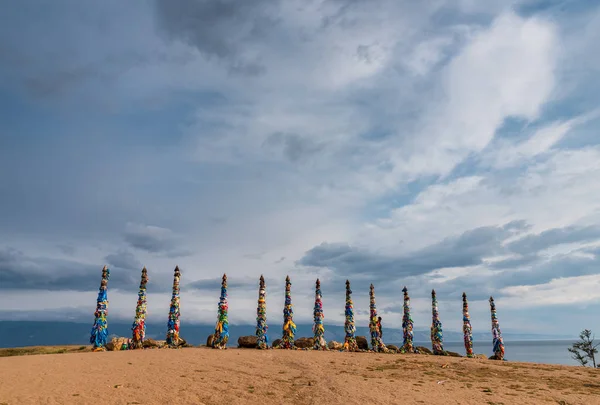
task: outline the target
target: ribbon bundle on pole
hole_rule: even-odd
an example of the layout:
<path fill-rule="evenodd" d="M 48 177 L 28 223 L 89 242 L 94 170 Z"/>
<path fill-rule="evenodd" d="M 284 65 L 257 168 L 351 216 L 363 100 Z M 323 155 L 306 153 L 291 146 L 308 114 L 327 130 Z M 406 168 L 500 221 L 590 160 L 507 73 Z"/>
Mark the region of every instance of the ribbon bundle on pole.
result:
<path fill-rule="evenodd" d="M 145 336 L 146 328 L 145 321 L 147 313 L 146 285 L 148 281 L 147 270 L 144 266 L 142 270 L 137 303 L 135 317 L 132 327 L 132 333 L 131 348 L 135 349 L 139 349 L 143 347 L 143 343 Z"/>
<path fill-rule="evenodd" d="M 355 336 L 356 329 L 354 319 L 353 303 L 351 297 L 352 292 L 350 286 L 349 280 L 346 280 L 346 292 L 345 315 L 345 322 L 344 326 L 345 332 L 345 339 L 343 348 L 346 351 L 354 352 L 359 351 Z"/>
<path fill-rule="evenodd" d="M 181 274 L 178 266 L 175 267 L 174 274 L 172 297 L 169 314 L 168 325 L 167 324 L 168 329 L 166 339 L 166 344 L 170 347 L 177 347 L 180 342 L 179 334 L 180 330 L 180 288 L 179 283 Z"/>
<path fill-rule="evenodd" d="M 97 305 L 95 313 L 95 321 L 91 331 L 90 342 L 93 346 L 93 351 L 104 351 L 107 343 L 108 333 L 107 317 L 108 313 L 107 309 L 108 305 L 107 290 L 107 285 L 110 275 L 110 271 L 107 266 L 103 266 L 101 282 L 97 299 Z"/>
<path fill-rule="evenodd" d="M 503 360 L 505 352 L 502 336 L 497 317 L 495 304 L 493 297 L 490 297 L 489 300 L 491 312 L 492 329 L 493 339 L 493 348 L 494 354 L 493 358 L 497 360 Z"/>
<path fill-rule="evenodd" d="M 222 278 L 221 291 L 220 300 L 218 306 L 218 319 L 216 324 L 213 342 L 213 348 L 223 349 L 226 348 L 229 336 L 228 325 L 228 312 L 227 289 L 227 277 L 225 273 Z"/>
<path fill-rule="evenodd" d="M 439 317 L 438 304 L 436 296 L 435 290 L 432 290 L 432 319 L 431 334 L 432 350 L 434 355 L 447 355 L 443 348 L 443 335 L 442 324 Z"/>
<path fill-rule="evenodd" d="M 324 312 L 323 314 L 322 295 L 320 285 L 320 281 L 318 278 L 316 281 L 315 297 L 314 312 L 314 323 L 313 327 L 314 339 L 314 350 L 328 350 L 327 343 L 324 337 L 324 332 L 325 332 L 323 324 Z"/>
<path fill-rule="evenodd" d="M 261 274 L 259 286 L 259 291 L 257 311 L 257 324 L 256 328 L 257 344 L 257 348 L 262 349 L 268 349 L 268 334 L 267 336 L 268 326 L 266 320 L 266 289 L 264 277 Z"/>
<path fill-rule="evenodd" d="M 403 318 L 402 322 L 403 332 L 403 345 L 401 349 L 401 353 L 411 353 L 415 352 L 413 345 L 413 321 L 411 317 L 410 310 L 410 300 L 407 287 L 405 286 L 402 291 L 404 295 L 403 308 Z"/>
<path fill-rule="evenodd" d="M 383 342 L 381 336 L 381 331 L 379 326 L 377 310 L 376 305 L 374 287 L 372 283 L 370 286 L 370 321 L 369 326 L 371 337 L 371 343 L 373 351 L 378 352 L 388 352 L 387 348 Z"/>
<path fill-rule="evenodd" d="M 285 302 L 283 313 L 284 322 L 283 325 L 283 335 L 280 343 L 278 348 L 285 349 L 291 349 L 295 348 L 294 341 L 294 337 L 296 330 L 296 326 L 293 321 L 293 312 L 291 298 L 291 282 L 289 276 L 286 277 Z"/>
<path fill-rule="evenodd" d="M 466 293 L 463 292 L 462 296 L 463 302 L 463 325 L 464 343 L 467 357 L 471 358 L 474 357 L 473 348 L 473 343 L 472 330 L 469 313 L 468 307 L 468 303 Z"/>

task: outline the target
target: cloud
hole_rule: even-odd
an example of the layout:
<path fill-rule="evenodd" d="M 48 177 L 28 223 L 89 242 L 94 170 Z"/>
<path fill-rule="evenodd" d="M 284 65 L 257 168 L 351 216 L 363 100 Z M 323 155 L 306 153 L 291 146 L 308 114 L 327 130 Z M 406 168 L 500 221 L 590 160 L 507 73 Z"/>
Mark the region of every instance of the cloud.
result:
<path fill-rule="evenodd" d="M 402 284 L 417 284 L 419 288 L 415 295 L 422 298 L 427 292 L 427 287 L 436 289 L 439 296 L 445 297 L 469 290 L 474 299 L 483 299 L 509 286 L 546 284 L 558 278 L 593 275 L 597 273 L 600 257 L 584 245 L 572 249 L 566 253 L 549 256 L 542 255 L 544 251 L 562 244 L 593 242 L 600 244 L 600 235 L 595 227 L 567 227 L 521 236 L 531 228 L 522 221 L 515 221 L 500 227 L 489 227 L 477 228 L 456 236 L 447 238 L 435 244 L 401 255 L 392 256 L 351 246 L 347 244 L 324 243 L 309 250 L 296 264 L 301 266 L 322 267 L 332 270 L 335 275 L 331 280 L 341 285 L 343 277 L 358 280 L 368 280 L 378 283 L 385 283 L 382 287 L 384 293 L 400 289 Z"/>
<path fill-rule="evenodd" d="M 214 57 L 226 62 L 230 72 L 254 76 L 265 73 L 265 67 L 246 54 L 248 46 L 270 39 L 277 24 L 277 18 L 270 15 L 269 11 L 278 8 L 278 2 L 272 2 L 260 1 L 250 4 L 220 0 L 216 1 L 203 1 L 185 0 L 176 9 L 167 1 L 158 0 L 155 2 L 158 25 L 168 37 L 174 40 L 181 40 L 194 47 L 207 57 Z"/>
<path fill-rule="evenodd" d="M 155 226 L 128 223 L 124 235 L 125 240 L 132 248 L 143 250 L 152 253 L 163 254 L 174 258 L 191 255 L 191 253 L 182 247 L 183 241 L 169 229 Z"/>
<path fill-rule="evenodd" d="M 323 149 L 324 145 L 315 143 L 309 139 L 303 138 L 296 134 L 290 134 L 276 133 L 269 136 L 265 142 L 265 146 L 278 147 L 282 149 L 285 156 L 292 162 L 297 162 L 305 158 L 309 158 Z"/>
<path fill-rule="evenodd" d="M 481 265 L 483 258 L 500 254 L 503 250 L 501 244 L 506 239 L 514 234 L 527 228 L 525 223 L 520 221 L 510 223 L 500 227 L 483 227 L 474 229 L 457 236 L 447 238 L 435 244 L 401 256 L 392 257 L 376 254 L 344 244 L 332 244 L 324 243 L 308 251 L 303 258 L 298 261 L 299 265 L 318 267 L 327 267 L 344 274 L 376 274 L 378 279 L 398 278 L 404 276 L 414 276 L 426 274 L 436 269 Z"/>
<path fill-rule="evenodd" d="M 227 272 L 231 286 L 231 320 L 248 323 L 255 318 L 257 278 L 263 273 L 269 282 L 269 304 L 280 321 L 285 274 L 291 275 L 297 319 L 312 320 L 315 278 L 320 277 L 329 322 L 343 323 L 344 280 L 352 280 L 356 308 L 362 315 L 368 307 L 368 285 L 374 282 L 379 306 L 388 310 L 385 324 L 400 326 L 401 287 L 410 288 L 415 320 L 428 328 L 431 290 L 435 286 L 447 324 L 460 329 L 460 293 L 465 290 L 471 299 L 474 324 L 489 324 L 488 295 L 496 297 L 504 326 L 559 328 L 526 294 L 561 290 L 556 280 L 567 277 L 593 310 L 597 305 L 582 281 L 594 275 L 598 247 L 600 158 L 597 105 L 599 58 L 588 50 L 598 43 L 598 5 L 547 7 L 520 1 L 473 0 L 426 2 L 398 0 L 355 1 L 349 0 L 252 2 L 185 0 L 176 8 L 161 0 L 134 7 L 109 0 L 98 6 L 76 6 L 57 1 L 40 13 L 18 4 L 4 7 L 0 34 L 0 107 L 10 118 L 0 123 L 0 212 L 0 246 L 15 248 L 3 251 L 1 307 L 21 315 L 50 303 L 48 309 L 94 307 L 100 269 L 105 262 L 111 265 L 111 314 L 131 320 L 141 265 L 149 267 L 149 311 L 164 321 L 175 264 L 182 269 L 182 306 L 187 320 L 214 322 L 220 273 Z M 571 316 L 560 329 L 584 326 L 584 316 Z M 508 308 L 518 301 L 524 308 Z"/>
<path fill-rule="evenodd" d="M 95 265 L 69 260 L 65 260 L 40 257 L 32 257 L 14 249 L 9 248 L 0 251 L 0 290 L 41 290 L 64 291 L 90 291 L 97 290 L 100 285 L 101 272 L 102 266 Z M 110 281 L 111 288 L 119 290 L 133 290 L 138 282 L 136 273 L 117 270 L 111 272 Z"/>
<path fill-rule="evenodd" d="M 229 291 L 249 290 L 258 291 L 259 277 L 254 278 L 248 277 L 239 278 L 228 279 L 227 283 Z M 221 289 L 222 279 L 217 277 L 218 278 L 202 279 L 187 283 L 184 290 L 204 290 L 217 292 Z M 275 283 L 276 280 L 266 279 L 266 283 L 270 284 L 271 282 Z"/>
<path fill-rule="evenodd" d="M 557 245 L 578 242 L 586 242 L 600 240 L 600 226 L 596 225 L 584 226 L 586 227 L 570 226 L 563 228 L 547 230 L 538 234 L 532 235 L 528 235 L 513 242 L 509 243 L 507 247 L 510 251 L 521 254 L 529 254 L 538 252 L 545 249 Z"/>
<path fill-rule="evenodd" d="M 125 250 L 121 250 L 116 253 L 110 254 L 105 257 L 105 259 L 109 265 L 120 268 L 129 270 L 136 269 L 141 269 L 142 267 L 141 263 L 137 259 L 131 252 Z"/>
<path fill-rule="evenodd" d="M 488 150 L 483 152 L 479 162 L 484 166 L 490 165 L 498 169 L 503 169 L 508 168 L 529 162 L 530 160 L 553 150 L 556 144 L 560 143 L 563 138 L 576 129 L 597 118 L 600 110 L 594 110 L 587 113 L 569 120 L 552 122 L 534 130 L 532 134 L 523 141 L 516 143 L 510 140 L 500 138 L 495 142 L 489 145 Z"/>
<path fill-rule="evenodd" d="M 514 286 L 503 289 L 503 293 L 507 296 L 507 304 L 512 307 L 517 307 L 525 305 L 534 307 L 543 306 L 550 306 L 598 302 L 600 295 L 598 287 L 600 284 L 600 275 L 596 274 L 572 277 L 563 277 L 555 279 L 547 283 L 532 285 Z"/>

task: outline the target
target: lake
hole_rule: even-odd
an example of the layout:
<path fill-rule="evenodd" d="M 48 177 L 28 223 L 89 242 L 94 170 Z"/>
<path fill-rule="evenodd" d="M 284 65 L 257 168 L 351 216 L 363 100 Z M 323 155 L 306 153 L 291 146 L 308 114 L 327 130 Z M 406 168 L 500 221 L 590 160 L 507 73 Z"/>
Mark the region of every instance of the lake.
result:
<path fill-rule="evenodd" d="M 509 361 L 516 361 L 570 365 L 579 365 L 576 361 L 571 358 L 571 354 L 567 350 L 575 340 L 553 340 L 531 341 L 505 341 L 505 358 Z M 474 353 L 481 353 L 486 354 L 489 358 L 493 353 L 492 344 L 491 340 L 488 344 L 481 342 L 474 342 Z M 465 351 L 463 342 L 444 342 L 444 349 L 465 355 Z M 414 342 L 418 346 L 423 346 L 431 349 L 431 342 Z M 396 344 L 399 348 L 402 344 Z"/>

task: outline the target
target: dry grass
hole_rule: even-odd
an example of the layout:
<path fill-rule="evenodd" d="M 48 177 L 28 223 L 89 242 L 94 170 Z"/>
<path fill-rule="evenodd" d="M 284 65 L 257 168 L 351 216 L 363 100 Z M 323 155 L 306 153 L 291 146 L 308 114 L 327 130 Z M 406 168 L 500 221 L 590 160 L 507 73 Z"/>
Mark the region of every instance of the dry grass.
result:
<path fill-rule="evenodd" d="M 22 356 L 27 355 L 61 354 L 66 353 L 78 353 L 92 350 L 91 349 L 91 346 L 71 345 L 65 346 L 36 346 L 13 348 L 0 348 L 0 357 Z"/>

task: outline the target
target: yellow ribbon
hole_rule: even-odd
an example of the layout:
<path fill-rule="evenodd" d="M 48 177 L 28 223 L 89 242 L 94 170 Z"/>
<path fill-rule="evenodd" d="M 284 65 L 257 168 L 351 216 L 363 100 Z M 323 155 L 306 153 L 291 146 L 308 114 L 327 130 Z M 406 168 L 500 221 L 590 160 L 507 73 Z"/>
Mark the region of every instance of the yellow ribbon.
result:
<path fill-rule="evenodd" d="M 297 326 L 292 322 L 294 321 L 289 320 L 284 326 L 284 330 L 287 331 L 291 329 L 289 328 L 294 328 Z"/>

